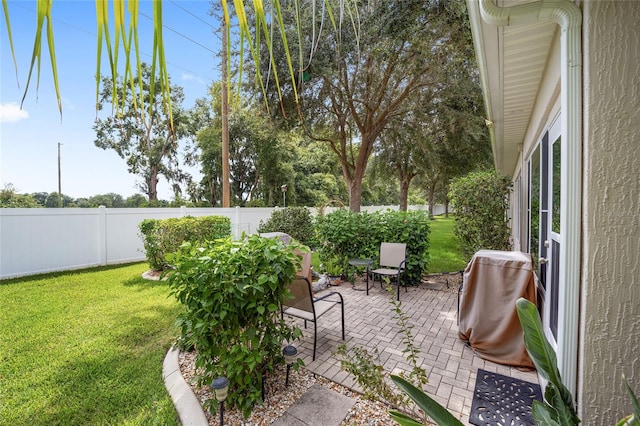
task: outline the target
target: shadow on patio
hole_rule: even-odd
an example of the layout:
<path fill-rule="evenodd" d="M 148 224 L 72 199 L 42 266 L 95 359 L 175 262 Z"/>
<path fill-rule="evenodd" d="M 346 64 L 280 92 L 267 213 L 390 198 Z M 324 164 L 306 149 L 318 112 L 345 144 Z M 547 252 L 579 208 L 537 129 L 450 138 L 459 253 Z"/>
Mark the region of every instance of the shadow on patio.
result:
<path fill-rule="evenodd" d="M 536 371 L 522 371 L 516 368 L 487 361 L 475 354 L 471 348 L 458 338 L 457 311 L 457 288 L 437 290 L 430 289 L 424 283 L 417 287 L 409 287 L 407 292 L 401 290 L 402 311 L 409 317 L 415 344 L 420 351 L 419 358 L 430 382 L 426 386 L 427 394 L 443 405 L 465 424 L 468 424 L 478 368 L 529 382 L 538 383 Z M 322 291 L 318 295 L 331 291 L 337 291 L 343 295 L 345 303 L 345 325 L 347 346 L 363 345 L 371 352 L 374 348 L 378 349 L 381 361 L 386 371 L 396 373 L 402 370 L 409 372 L 411 368 L 401 351 L 405 348 L 389 294 L 377 284 L 371 288 L 368 295 L 363 291 L 364 283 L 356 281 L 356 290 L 348 283 Z M 307 369 L 340 384 L 361 392 L 353 376 L 341 370 L 340 363 L 332 353 L 342 344 L 340 326 L 340 310 L 337 306 L 318 320 L 317 353 L 316 360 L 312 362 L 313 342 L 313 324 L 305 330 L 302 320 L 296 320 L 303 330 L 304 337 L 298 342 L 299 356 L 305 363 Z"/>

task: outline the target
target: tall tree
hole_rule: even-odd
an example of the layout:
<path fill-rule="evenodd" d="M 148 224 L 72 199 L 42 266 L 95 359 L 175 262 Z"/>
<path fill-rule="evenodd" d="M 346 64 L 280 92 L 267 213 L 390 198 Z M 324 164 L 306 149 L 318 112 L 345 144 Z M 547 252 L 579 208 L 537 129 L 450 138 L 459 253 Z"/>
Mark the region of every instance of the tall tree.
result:
<path fill-rule="evenodd" d="M 229 116 L 229 153 L 230 185 L 232 205 L 245 205 L 251 202 L 272 205 L 278 202 L 281 185 L 291 183 L 293 172 L 292 166 L 295 137 L 288 132 L 279 132 L 271 123 L 268 116 L 253 104 L 245 99 L 241 99 L 234 107 Z M 220 84 L 216 82 L 210 90 L 210 100 L 198 100 L 192 122 L 208 123 L 197 133 L 195 150 L 190 154 L 191 162 L 198 161 L 202 166 L 203 178 L 200 183 L 200 189 L 195 191 L 215 206 L 221 201 L 222 151 L 222 132 Z"/>
<path fill-rule="evenodd" d="M 295 81 L 301 101 L 301 114 L 310 137 L 326 142 L 339 159 L 343 176 L 349 191 L 349 204 L 352 211 L 360 211 L 363 178 L 375 144 L 383 130 L 394 117 L 403 114 L 406 100 L 414 93 L 423 90 L 431 90 L 442 83 L 441 63 L 445 45 L 452 38 L 449 27 L 441 15 L 448 13 L 441 1 L 407 0 L 378 0 L 359 4 L 359 9 L 344 11 L 354 13 L 351 23 L 346 20 L 332 30 L 328 19 L 323 23 L 324 29 L 320 30 L 321 22 L 312 19 L 311 5 L 301 5 L 301 22 L 307 25 L 301 32 L 306 36 L 300 45 L 296 25 L 286 27 L 292 52 L 301 45 L 304 53 L 294 60 L 295 69 L 303 70 Z M 278 111 L 272 83 L 267 89 L 273 111 Z M 276 44 L 272 49 L 275 55 L 281 55 L 277 63 L 284 64 L 284 49 Z M 293 97 L 293 89 L 282 82 L 284 96 Z M 341 1 L 330 2 L 335 11 L 341 10 Z M 296 110 L 285 110 L 289 118 L 296 115 Z M 285 98 L 284 107 L 296 105 Z M 262 69 L 262 75 L 267 75 L 268 69 Z M 294 23 L 295 19 L 289 18 L 284 21 Z M 283 11 L 289 11 L 283 2 Z M 297 13 L 292 6 L 292 14 Z"/>
<path fill-rule="evenodd" d="M 157 187 L 160 176 L 164 176 L 174 186 L 184 182 L 188 179 L 188 175 L 181 170 L 179 159 L 179 140 L 187 134 L 187 117 L 182 107 L 184 96 L 180 86 L 171 85 L 172 117 L 174 125 L 170 125 L 171 117 L 168 110 L 163 107 L 162 93 L 152 90 L 151 69 L 143 63 L 141 79 L 133 78 L 133 84 L 143 88 L 143 97 L 139 98 L 121 81 L 115 82 L 115 89 L 121 102 L 120 106 L 111 104 L 114 82 L 109 78 L 103 79 L 103 84 L 99 99 L 98 109 L 102 110 L 107 105 L 112 105 L 113 114 L 103 119 L 97 119 L 93 127 L 96 132 L 95 146 L 104 149 L 113 149 L 122 159 L 126 160 L 129 172 L 140 177 L 142 181 L 138 183 L 139 189 L 148 196 L 149 201 L 156 201 L 158 197 Z M 157 81 L 156 88 L 161 84 Z"/>
<path fill-rule="evenodd" d="M 405 102 L 406 113 L 395 117 L 384 130 L 376 150 L 387 170 L 387 174 L 395 174 L 400 181 L 401 209 L 407 204 L 409 186 L 414 178 L 419 179 L 420 184 L 426 189 L 431 209 L 435 203 L 437 195 L 446 194 L 449 181 L 453 178 L 491 164 L 491 149 L 484 121 L 482 97 L 466 10 L 461 2 L 443 2 L 442 6 L 446 11 L 440 15 L 441 24 L 450 28 L 448 42 L 442 48 L 444 54 L 440 65 L 440 84 L 414 94 Z"/>

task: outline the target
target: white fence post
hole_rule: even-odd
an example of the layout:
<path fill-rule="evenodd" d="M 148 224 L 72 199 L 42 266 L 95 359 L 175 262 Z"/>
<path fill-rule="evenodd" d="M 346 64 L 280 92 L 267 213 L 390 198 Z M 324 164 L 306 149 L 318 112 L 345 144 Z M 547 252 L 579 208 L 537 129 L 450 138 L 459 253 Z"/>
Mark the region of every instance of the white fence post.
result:
<path fill-rule="evenodd" d="M 99 246 L 99 253 L 100 265 L 107 266 L 107 229 L 106 210 L 105 206 L 101 205 L 98 210 L 99 218 L 98 242 Z"/>

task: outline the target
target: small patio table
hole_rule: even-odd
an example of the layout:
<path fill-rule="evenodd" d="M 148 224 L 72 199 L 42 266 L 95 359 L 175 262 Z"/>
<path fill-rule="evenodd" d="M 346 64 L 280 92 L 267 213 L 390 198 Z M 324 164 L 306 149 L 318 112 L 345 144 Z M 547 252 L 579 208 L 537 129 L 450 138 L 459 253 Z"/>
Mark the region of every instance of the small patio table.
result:
<path fill-rule="evenodd" d="M 356 258 L 350 259 L 348 261 L 349 266 L 354 267 L 354 269 L 361 268 L 365 268 L 366 284 L 366 294 L 369 295 L 369 278 L 370 268 L 373 262 L 373 259 L 365 259 Z M 355 289 L 355 280 L 354 278 L 354 290 L 361 290 L 363 289 Z"/>

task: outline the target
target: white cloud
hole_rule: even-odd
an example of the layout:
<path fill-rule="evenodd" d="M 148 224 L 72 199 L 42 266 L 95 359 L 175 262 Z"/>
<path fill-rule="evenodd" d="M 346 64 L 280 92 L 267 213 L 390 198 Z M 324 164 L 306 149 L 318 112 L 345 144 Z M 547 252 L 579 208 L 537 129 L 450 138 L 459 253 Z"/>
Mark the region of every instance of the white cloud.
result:
<path fill-rule="evenodd" d="M 20 109 L 20 107 L 17 103 L 13 102 L 9 102 L 0 104 L 0 122 L 16 122 L 29 117 L 29 115 L 27 111 Z"/>
<path fill-rule="evenodd" d="M 68 98 L 62 97 L 62 99 L 63 109 L 67 110 L 75 110 L 77 109 L 75 104 Z"/>
<path fill-rule="evenodd" d="M 188 73 L 182 73 L 181 76 L 182 81 L 196 81 L 201 84 L 205 84 L 204 80 L 201 78 L 197 77 L 192 74 Z"/>

